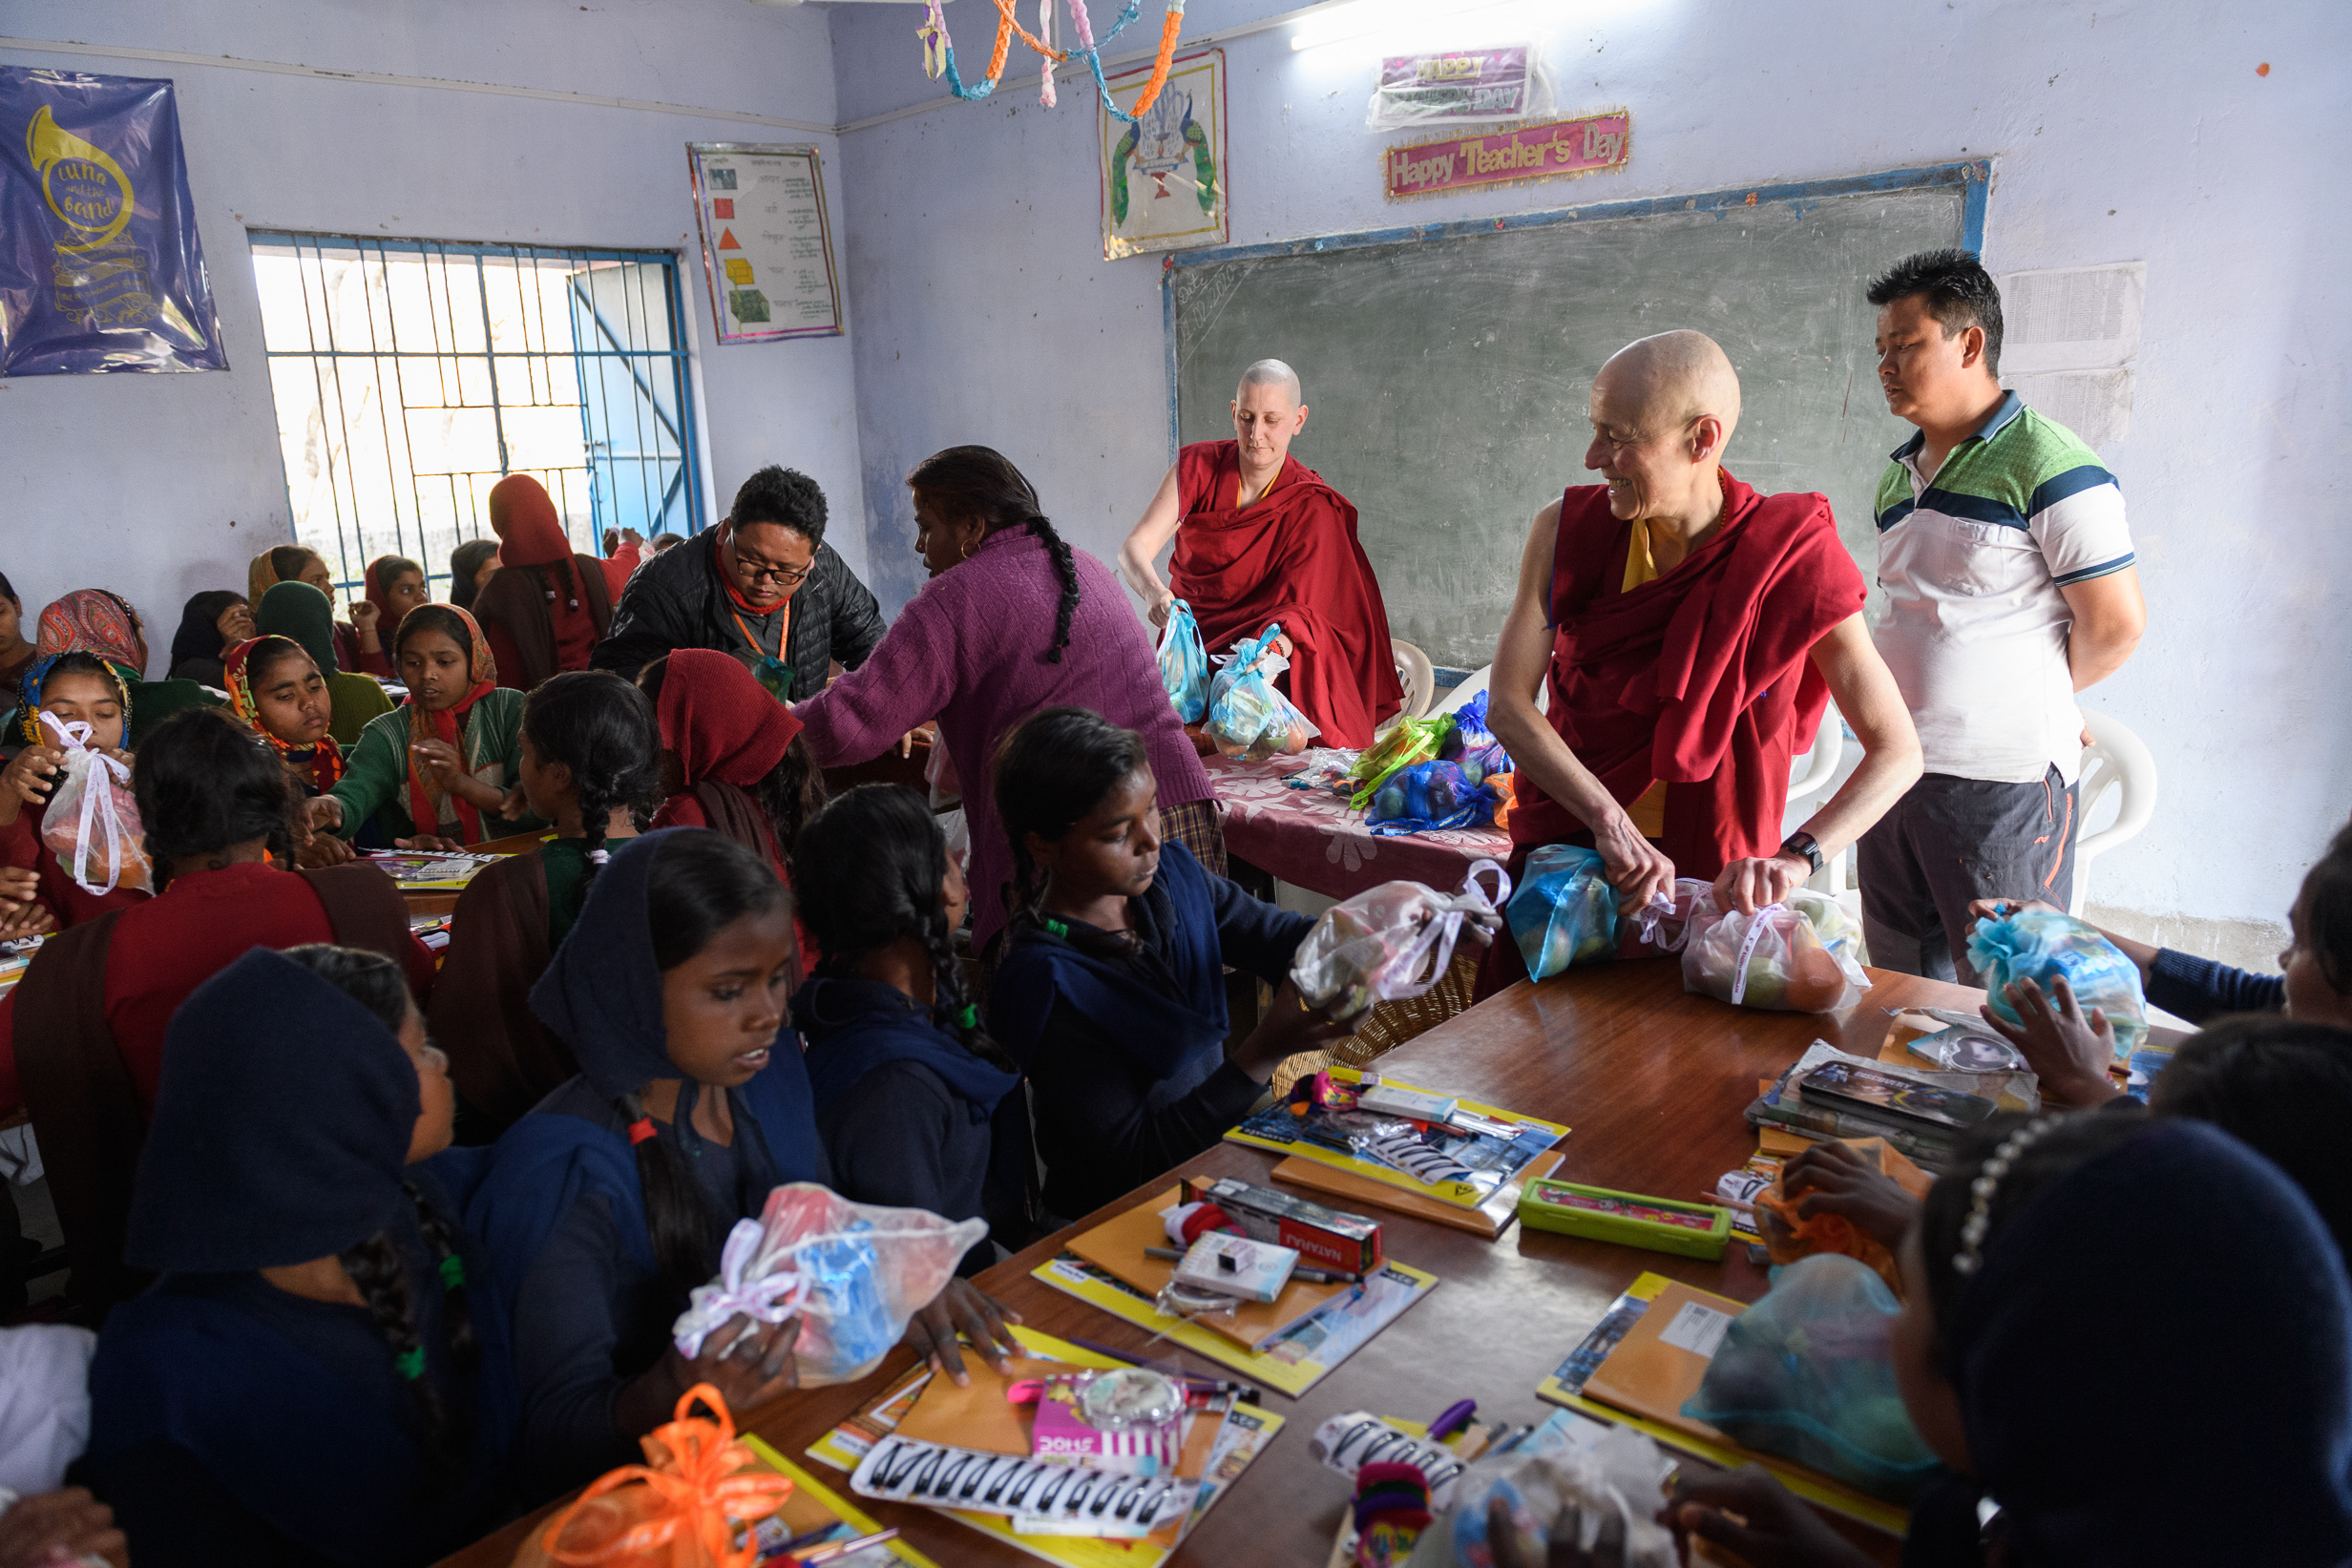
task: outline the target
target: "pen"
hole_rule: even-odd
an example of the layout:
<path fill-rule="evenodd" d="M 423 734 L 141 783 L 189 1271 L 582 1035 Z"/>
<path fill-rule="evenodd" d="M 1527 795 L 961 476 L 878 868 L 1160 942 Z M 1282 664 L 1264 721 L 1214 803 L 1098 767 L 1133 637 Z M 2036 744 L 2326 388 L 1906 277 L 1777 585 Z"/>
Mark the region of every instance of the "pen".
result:
<path fill-rule="evenodd" d="M 795 1555 L 795 1561 L 803 1568 L 809 1568 L 886 1543 L 897 1537 L 900 1533 L 899 1528 L 892 1527 L 867 1536 L 813 1548 L 808 1552 Z"/>

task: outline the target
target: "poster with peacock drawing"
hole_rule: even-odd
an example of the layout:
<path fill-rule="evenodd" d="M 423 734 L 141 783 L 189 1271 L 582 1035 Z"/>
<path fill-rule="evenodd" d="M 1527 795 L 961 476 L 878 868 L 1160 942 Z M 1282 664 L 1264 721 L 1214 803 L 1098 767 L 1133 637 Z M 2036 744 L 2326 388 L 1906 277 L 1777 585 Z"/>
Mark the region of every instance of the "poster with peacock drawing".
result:
<path fill-rule="evenodd" d="M 1223 50 L 1212 49 L 1174 61 L 1162 91 L 1133 121 L 1122 120 L 1097 106 L 1102 157 L 1102 213 L 1104 259 L 1223 244 L 1230 238 L 1226 147 L 1226 67 Z M 1152 73 L 1149 66 L 1108 77 L 1109 92 L 1123 101 Z"/>

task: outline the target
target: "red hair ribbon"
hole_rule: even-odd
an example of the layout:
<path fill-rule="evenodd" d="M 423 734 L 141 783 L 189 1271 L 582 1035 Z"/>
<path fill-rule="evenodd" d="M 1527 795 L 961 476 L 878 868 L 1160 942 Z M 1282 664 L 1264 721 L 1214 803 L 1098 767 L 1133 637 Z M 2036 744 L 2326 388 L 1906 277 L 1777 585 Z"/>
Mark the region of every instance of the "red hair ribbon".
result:
<path fill-rule="evenodd" d="M 649 1116 L 640 1119 L 629 1124 L 626 1131 L 633 1147 L 656 1137 L 657 1129 L 653 1120 Z"/>

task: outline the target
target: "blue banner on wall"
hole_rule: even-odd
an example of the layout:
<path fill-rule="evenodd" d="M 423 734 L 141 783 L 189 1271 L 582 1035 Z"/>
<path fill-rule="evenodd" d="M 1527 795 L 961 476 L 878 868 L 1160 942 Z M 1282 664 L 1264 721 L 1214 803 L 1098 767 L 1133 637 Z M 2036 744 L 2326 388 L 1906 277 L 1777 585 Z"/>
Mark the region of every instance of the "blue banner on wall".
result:
<path fill-rule="evenodd" d="M 227 368 L 191 202 L 172 82 L 0 66 L 0 376 Z"/>

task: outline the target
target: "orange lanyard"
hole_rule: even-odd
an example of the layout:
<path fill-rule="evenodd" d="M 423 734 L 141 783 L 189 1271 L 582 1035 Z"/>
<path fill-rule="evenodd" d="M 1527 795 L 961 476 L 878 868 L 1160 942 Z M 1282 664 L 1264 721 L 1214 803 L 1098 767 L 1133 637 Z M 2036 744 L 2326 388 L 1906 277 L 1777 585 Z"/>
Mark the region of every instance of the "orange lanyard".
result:
<path fill-rule="evenodd" d="M 788 597 L 782 604 L 783 620 L 779 628 L 778 648 L 774 657 L 781 662 L 786 660 L 791 617 L 791 602 Z M 740 611 L 730 603 L 730 614 L 756 656 L 767 657 L 760 638 L 746 622 Z"/>

